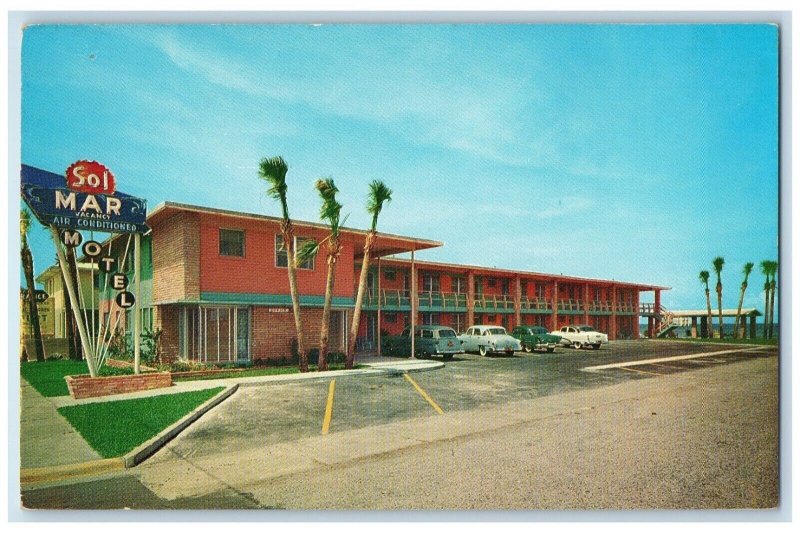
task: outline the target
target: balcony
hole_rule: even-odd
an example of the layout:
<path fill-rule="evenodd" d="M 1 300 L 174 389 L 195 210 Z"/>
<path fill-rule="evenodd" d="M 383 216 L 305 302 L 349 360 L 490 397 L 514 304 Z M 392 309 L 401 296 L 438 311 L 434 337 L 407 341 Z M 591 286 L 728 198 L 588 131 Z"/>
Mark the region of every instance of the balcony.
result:
<path fill-rule="evenodd" d="M 481 312 L 503 310 L 514 310 L 514 298 L 509 295 L 491 295 L 477 294 L 475 297 L 475 302 L 474 306 L 475 312 Z"/>
<path fill-rule="evenodd" d="M 458 293 L 434 291 L 418 291 L 418 307 L 423 308 L 432 308 L 448 310 L 452 310 L 461 309 L 466 310 L 467 304 L 467 297 L 465 293 Z"/>
<path fill-rule="evenodd" d="M 558 311 L 566 313 L 580 313 L 584 312 L 583 300 L 563 299 L 558 299 Z"/>
<path fill-rule="evenodd" d="M 552 312 L 552 306 L 551 301 L 543 297 L 538 297 L 530 298 L 526 296 L 521 298 L 521 308 L 522 312 L 534 312 L 538 311 L 543 312 Z"/>

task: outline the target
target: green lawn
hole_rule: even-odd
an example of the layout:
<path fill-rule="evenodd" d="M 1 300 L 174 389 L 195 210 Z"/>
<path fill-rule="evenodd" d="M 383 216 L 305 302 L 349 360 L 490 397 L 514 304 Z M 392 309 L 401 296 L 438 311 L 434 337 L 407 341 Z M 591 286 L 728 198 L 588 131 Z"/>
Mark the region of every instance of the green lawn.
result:
<path fill-rule="evenodd" d="M 742 339 L 735 339 L 731 337 L 725 337 L 721 339 L 717 338 L 664 338 L 652 339 L 655 340 L 692 342 L 695 343 L 714 343 L 731 344 L 754 345 L 764 345 L 777 346 L 779 341 L 777 338 L 768 339 L 758 338 L 752 339 L 748 338 Z"/>
<path fill-rule="evenodd" d="M 91 403 L 59 408 L 58 410 L 95 450 L 104 458 L 118 457 L 128 452 L 148 440 L 221 391 L 223 386 L 211 389 L 127 400 Z"/>
<path fill-rule="evenodd" d="M 174 378 L 174 382 L 186 381 L 207 380 L 231 378 L 237 378 L 291 374 L 296 374 L 300 372 L 297 366 L 283 366 L 281 367 L 273 367 L 251 368 L 242 371 L 232 372 L 222 372 L 212 375 L 185 377 Z M 329 364 L 329 370 L 340 370 L 344 369 L 344 363 Z M 311 372 L 318 370 L 316 365 L 308 365 Z M 365 365 L 355 365 L 354 368 L 363 368 Z"/>
<path fill-rule="evenodd" d="M 41 394 L 46 397 L 65 396 L 70 395 L 64 377 L 71 375 L 88 375 L 89 371 L 85 361 L 61 360 L 47 360 L 43 362 L 21 362 L 21 376 Z M 99 374 L 103 376 L 133 374 L 132 368 L 115 368 L 104 366 Z"/>

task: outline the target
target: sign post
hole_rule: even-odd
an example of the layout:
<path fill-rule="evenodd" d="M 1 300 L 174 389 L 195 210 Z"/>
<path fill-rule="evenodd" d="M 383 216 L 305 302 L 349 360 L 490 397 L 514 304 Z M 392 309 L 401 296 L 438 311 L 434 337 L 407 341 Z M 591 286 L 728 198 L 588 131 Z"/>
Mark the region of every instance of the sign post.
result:
<path fill-rule="evenodd" d="M 102 256 L 102 247 L 99 242 L 89 241 L 83 246 L 84 256 L 92 262 L 92 273 L 96 265 L 105 275 L 107 284 L 109 278 L 113 278 L 112 288 L 120 291 L 114 300 L 119 310 L 131 309 L 140 297 L 141 267 L 141 234 L 150 230 L 146 224 L 146 201 L 120 192 L 116 188 L 116 177 L 103 165 L 93 161 L 80 160 L 66 170 L 66 184 L 63 176 L 25 165 L 22 166 L 21 179 L 22 196 L 38 220 L 50 229 L 56 248 L 59 264 L 70 298 L 70 307 L 77 325 L 90 375 L 96 377 L 105 360 L 119 321 L 119 311 L 113 326 L 109 329 L 112 313 L 108 312 L 108 322 L 105 326 L 101 323 L 97 332 L 97 342 L 94 342 L 94 320 L 92 320 L 92 336 L 88 333 L 89 320 L 80 307 L 81 298 L 80 278 L 73 280 L 62 246 L 78 247 L 83 239 L 78 230 L 99 231 L 114 234 L 134 235 L 134 294 L 127 291 L 128 282 L 124 273 L 114 271 L 125 263 L 112 257 L 110 240 L 108 256 Z M 133 336 L 135 373 L 140 372 L 141 317 L 138 310 L 134 310 Z M 106 333 L 111 333 L 106 341 Z"/>
<path fill-rule="evenodd" d="M 141 307 L 134 309 L 134 330 L 133 334 L 134 344 L 134 370 L 135 374 L 140 374 L 141 338 Z M 135 301 L 140 301 L 141 291 L 140 292 L 141 278 L 141 235 L 137 232 L 134 236 L 134 279 Z"/>

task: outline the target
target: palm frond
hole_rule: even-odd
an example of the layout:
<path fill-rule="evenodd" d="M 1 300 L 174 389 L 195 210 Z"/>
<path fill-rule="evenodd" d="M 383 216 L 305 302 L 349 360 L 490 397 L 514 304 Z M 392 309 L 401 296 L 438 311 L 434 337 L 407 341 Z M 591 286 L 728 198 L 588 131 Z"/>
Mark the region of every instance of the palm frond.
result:
<path fill-rule="evenodd" d="M 369 186 L 369 191 L 366 209 L 372 216 L 372 231 L 376 230 L 378 216 L 382 209 L 384 202 L 391 201 L 392 193 L 393 191 L 380 180 L 373 180 Z"/>
<path fill-rule="evenodd" d="M 719 256 L 715 257 L 713 261 L 712 261 L 714 269 L 717 275 L 719 276 L 723 268 L 725 261 L 723 257 Z"/>
<path fill-rule="evenodd" d="M 288 171 L 288 166 L 284 159 L 280 156 L 273 156 L 275 157 L 261 159 L 259 166 L 259 177 L 270 185 L 267 194 L 271 197 L 284 203 L 286 197 L 287 188 L 286 179 L 286 175 Z"/>
<path fill-rule="evenodd" d="M 754 267 L 754 263 L 750 262 L 747 262 L 743 267 L 743 273 L 745 277 L 745 278 L 749 277 Z"/>
<path fill-rule="evenodd" d="M 20 209 L 20 231 L 21 243 L 24 247 L 27 242 L 27 238 L 28 234 L 31 224 L 31 214 L 27 208 Z"/>
<path fill-rule="evenodd" d="M 707 284 L 709 280 L 710 275 L 709 271 L 704 270 L 700 271 L 699 276 L 698 276 L 701 283 Z"/>
<path fill-rule="evenodd" d="M 763 275 L 767 276 L 768 277 L 769 276 L 770 266 L 770 261 L 768 260 L 764 260 L 760 262 L 760 269 Z"/>
<path fill-rule="evenodd" d="M 319 250 L 321 243 L 312 240 L 308 240 L 303 242 L 301 246 L 296 250 L 295 257 L 295 265 L 299 265 L 306 261 L 315 257 Z"/>

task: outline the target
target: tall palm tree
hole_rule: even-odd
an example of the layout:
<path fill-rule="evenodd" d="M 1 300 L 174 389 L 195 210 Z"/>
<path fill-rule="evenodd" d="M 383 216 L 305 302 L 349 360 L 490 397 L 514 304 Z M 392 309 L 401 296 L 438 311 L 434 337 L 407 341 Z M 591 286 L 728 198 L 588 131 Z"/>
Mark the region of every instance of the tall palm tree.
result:
<path fill-rule="evenodd" d="M 734 330 L 734 338 L 738 338 L 739 335 L 740 323 L 742 319 L 741 314 L 744 296 L 748 285 L 748 280 L 749 276 L 755 264 L 749 262 L 744 265 L 743 269 L 744 279 L 741 285 L 740 292 L 740 296 L 737 311 Z"/>
<path fill-rule="evenodd" d="M 27 287 L 27 302 L 29 319 L 34 340 L 36 359 L 39 362 L 43 362 L 45 358 L 42 336 L 37 304 L 35 296 L 34 269 L 33 257 L 28 242 L 28 233 L 32 222 L 30 212 L 26 209 L 21 209 L 20 214 L 21 261 Z"/>
<path fill-rule="evenodd" d="M 774 334 L 774 309 L 775 305 L 776 283 L 776 278 L 779 265 L 777 261 L 770 261 L 771 280 L 770 285 L 770 304 L 769 327 L 769 338 L 772 338 Z"/>
<path fill-rule="evenodd" d="M 324 246 L 326 252 L 327 268 L 327 278 L 319 345 L 318 370 L 323 371 L 328 369 L 327 358 L 329 346 L 330 311 L 335 281 L 335 269 L 342 247 L 340 239 L 341 227 L 344 222 L 340 217 L 342 206 L 336 199 L 336 195 L 339 191 L 332 178 L 316 180 L 315 186 L 322 200 L 320 212 L 320 218 L 328 223 L 331 232 L 322 242 L 308 241 L 298 250 L 298 261 L 303 261 L 317 254 L 320 248 Z"/>
<path fill-rule="evenodd" d="M 356 339 L 360 323 L 360 316 L 364 293 L 366 289 L 371 251 L 374 245 L 377 235 L 377 220 L 385 202 L 391 201 L 392 191 L 381 181 L 375 180 L 370 183 L 366 209 L 372 216 L 372 223 L 364 245 L 364 256 L 362 262 L 358 288 L 349 339 L 345 367 L 352 368 L 354 361 Z"/>
<path fill-rule="evenodd" d="M 710 298 L 710 291 L 708 283 L 710 276 L 709 271 L 704 270 L 699 273 L 699 280 L 704 284 L 705 288 L 705 292 L 707 303 L 707 321 L 705 335 L 707 337 L 712 337 L 712 314 Z"/>
<path fill-rule="evenodd" d="M 721 280 L 721 272 L 725 262 L 723 257 L 719 256 L 713 259 L 713 267 L 715 271 L 717 280 L 716 286 L 716 290 L 718 302 L 719 318 L 719 337 L 723 338 L 724 334 L 723 329 L 722 298 L 722 294 L 723 288 Z"/>
<path fill-rule="evenodd" d="M 259 166 L 259 177 L 269 185 L 267 195 L 280 202 L 282 213 L 281 232 L 283 239 L 283 245 L 287 253 L 287 269 L 294 316 L 295 321 L 300 372 L 308 372 L 308 355 L 305 349 L 305 344 L 296 278 L 296 261 L 293 226 L 288 212 L 286 175 L 288 170 L 288 165 L 281 156 L 261 159 Z"/>
<path fill-rule="evenodd" d="M 771 266 L 772 261 L 765 260 L 760 262 L 760 268 L 762 273 L 765 277 L 764 287 L 765 301 L 763 328 L 763 337 L 767 338 L 768 333 L 769 315 L 770 286 Z"/>

